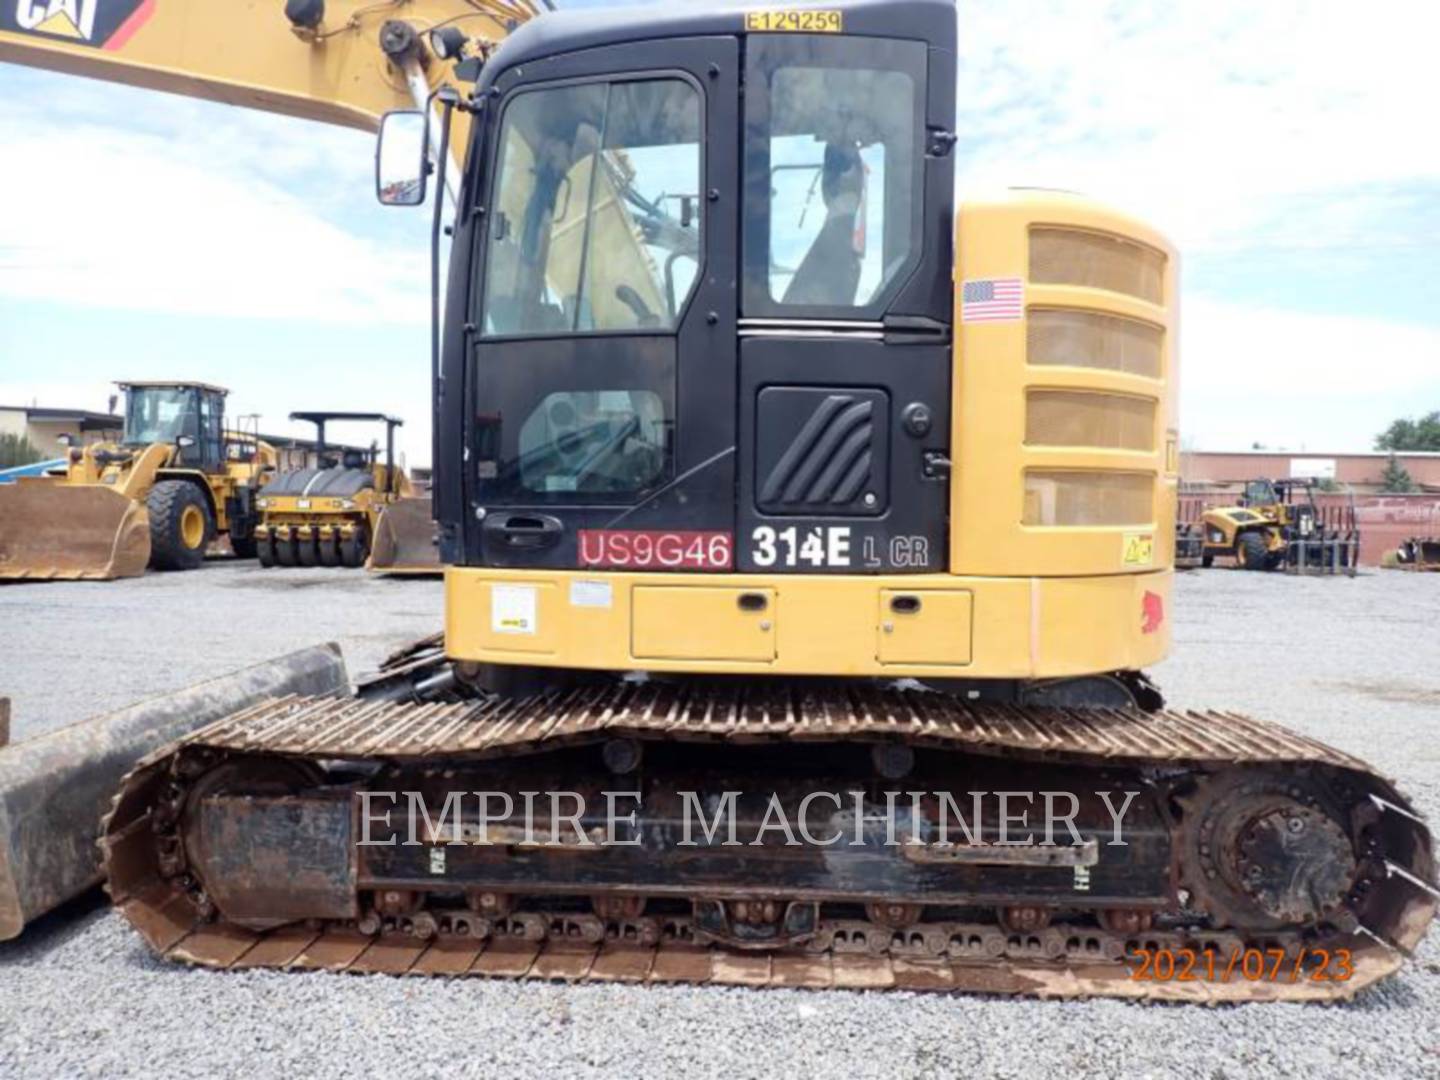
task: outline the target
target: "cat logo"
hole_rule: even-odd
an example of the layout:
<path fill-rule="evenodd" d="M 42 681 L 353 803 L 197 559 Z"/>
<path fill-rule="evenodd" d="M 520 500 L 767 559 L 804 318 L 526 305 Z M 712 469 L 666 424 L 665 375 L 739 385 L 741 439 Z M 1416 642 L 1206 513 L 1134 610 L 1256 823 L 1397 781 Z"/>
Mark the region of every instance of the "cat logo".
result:
<path fill-rule="evenodd" d="M 120 49 L 153 14 L 157 0 L 0 0 L 0 31 L 21 32 L 111 51 Z"/>

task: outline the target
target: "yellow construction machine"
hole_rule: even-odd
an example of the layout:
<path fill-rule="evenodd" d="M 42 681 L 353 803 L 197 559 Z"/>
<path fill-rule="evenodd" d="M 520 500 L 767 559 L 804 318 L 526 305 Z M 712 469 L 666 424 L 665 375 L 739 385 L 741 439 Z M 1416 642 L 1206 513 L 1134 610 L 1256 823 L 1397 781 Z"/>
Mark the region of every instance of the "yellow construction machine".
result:
<path fill-rule="evenodd" d="M 1273 480 L 1261 478 L 1247 482 L 1238 505 L 1206 507 L 1200 521 L 1202 566 L 1211 567 L 1217 558 L 1233 558 L 1236 567 L 1253 571 L 1285 569 L 1301 572 L 1311 570 L 1354 574 L 1358 559 L 1359 536 L 1354 524 L 1353 504 L 1350 511 L 1350 529 L 1329 528 L 1315 501 L 1315 481 L 1308 479 L 1287 479 Z"/>
<path fill-rule="evenodd" d="M 318 467 L 283 472 L 273 479 L 257 502 L 262 517 L 254 532 L 261 566 L 367 566 L 387 572 L 439 572 L 428 498 L 417 495 L 407 474 L 395 464 L 394 434 L 404 421 L 381 413 L 307 411 L 290 413 L 290 419 L 315 424 Z M 384 461 L 375 442 L 368 451 L 326 445 L 327 423 L 373 422 L 385 425 Z M 385 536 L 383 552 L 372 548 L 372 538 Z"/>
<path fill-rule="evenodd" d="M 462 153 L 443 318 L 438 271 L 442 207 L 432 217 L 434 494 L 446 590 L 445 632 L 398 655 L 351 697 L 286 696 L 243 710 L 149 756 L 124 781 L 102 832 L 111 897 L 156 952 L 186 964 L 549 978 L 1240 1000 L 1344 997 L 1395 970 L 1433 919 L 1431 837 L 1402 796 L 1364 763 L 1297 733 L 1228 712 L 1169 711 L 1143 671 L 1169 654 L 1173 621 L 1177 253 L 1152 227 L 1079 196 L 1030 190 L 956 202 L 956 6 L 948 0 L 842 0 L 817 9 L 694 5 L 544 14 L 512 30 L 480 16 L 481 3 L 286 3 L 292 41 L 277 3 L 195 7 L 161 34 L 166 4 L 90 73 L 177 88 L 274 106 L 330 96 L 375 115 L 411 92 L 424 108 L 387 115 L 376 160 L 381 202 L 414 205 L 426 198 L 425 142 Z M 1211 958 L 1209 979 L 1146 978 L 1145 956 Z M 32 63 L 63 46 L 6 33 Z"/>
<path fill-rule="evenodd" d="M 121 442 L 78 446 L 67 436 L 67 458 L 63 475 L 24 478 L 0 488 L 0 579 L 108 579 L 139 575 L 148 567 L 160 570 L 188 570 L 198 567 L 216 536 L 227 536 L 236 556 L 253 558 L 257 492 L 275 471 L 276 453 L 256 437 L 225 429 L 224 423 L 225 389 L 204 384 L 177 382 L 129 382 L 119 384 L 127 399 Z"/>

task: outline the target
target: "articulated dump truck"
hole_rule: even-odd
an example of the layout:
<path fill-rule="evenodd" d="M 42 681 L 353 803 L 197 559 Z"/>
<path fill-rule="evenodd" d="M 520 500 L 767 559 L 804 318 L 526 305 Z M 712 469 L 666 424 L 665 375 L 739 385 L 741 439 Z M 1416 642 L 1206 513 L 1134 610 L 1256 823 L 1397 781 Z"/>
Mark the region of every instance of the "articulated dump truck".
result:
<path fill-rule="evenodd" d="M 1275 724 L 1220 710 L 1172 711 L 1143 672 L 1171 650 L 1176 445 L 1177 252 L 1149 226 L 1079 196 L 1027 190 L 956 203 L 956 7 L 939 0 L 850 0 L 820 9 L 696 6 L 481 19 L 469 4 L 286 4 L 295 34 L 279 33 L 256 4 L 189 20 L 193 36 L 213 17 L 241 47 L 171 53 L 165 4 L 111 57 L 25 39 L 21 60 L 58 50 L 80 70 L 134 81 L 105 65 L 263 54 L 263 65 L 330 70 L 381 134 L 376 180 L 383 203 L 419 204 L 427 187 L 420 140 L 460 158 L 446 303 L 433 350 L 435 511 L 445 575 L 445 631 L 396 656 L 352 695 L 285 694 L 259 701 L 144 757 L 119 785 L 102 830 L 112 900 L 156 952 L 184 964 L 429 974 L 1227 1000 L 1344 998 L 1397 970 L 1434 918 L 1432 837 L 1403 795 L 1360 760 Z M 247 102 L 291 107 L 314 81 L 245 72 Z M 392 102 L 403 80 L 365 81 L 384 70 L 408 75 L 424 116 Z M 200 66 L 178 90 L 241 78 Z"/>

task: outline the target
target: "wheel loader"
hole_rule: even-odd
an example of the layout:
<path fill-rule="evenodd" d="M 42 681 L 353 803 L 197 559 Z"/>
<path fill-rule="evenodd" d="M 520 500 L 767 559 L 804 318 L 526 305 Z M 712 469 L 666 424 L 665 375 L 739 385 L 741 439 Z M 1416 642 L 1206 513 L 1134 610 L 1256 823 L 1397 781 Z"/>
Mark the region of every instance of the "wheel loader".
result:
<path fill-rule="evenodd" d="M 845 0 L 822 8 L 698 5 L 541 14 L 514 27 L 470 13 L 485 5 L 292 3 L 288 42 L 258 4 L 188 23 L 194 61 L 180 85 L 170 39 L 140 26 L 117 55 L 86 59 L 86 72 L 225 97 L 240 78 L 232 57 L 265 51 L 242 98 L 319 116 L 343 111 L 290 69 L 358 73 L 339 93 L 381 131 L 375 180 L 382 203 L 415 206 L 427 196 L 426 143 L 459 208 L 432 205 L 434 492 L 446 598 L 445 631 L 397 655 L 351 696 L 283 695 L 242 710 L 144 758 L 120 786 L 102 832 L 112 900 L 156 953 L 185 964 L 442 975 L 1228 1000 L 1341 999 L 1395 971 L 1434 919 L 1432 838 L 1403 795 L 1362 761 L 1280 726 L 1224 711 L 1174 712 L 1144 673 L 1172 647 L 1178 253 L 1145 223 L 1080 196 L 1024 189 L 956 202 L 956 17 L 949 0 Z M 442 314 L 438 239 L 448 216 L 453 235 Z M 230 52 L 197 47 L 220 25 L 237 36 Z"/>
<path fill-rule="evenodd" d="M 277 458 L 272 447 L 255 437 L 224 428 L 225 389 L 207 384 L 175 382 L 120 382 L 126 401 L 122 440 L 77 446 L 68 438 L 63 476 L 24 477 L 0 488 L 0 580 L 86 579 L 103 580 L 140 575 L 147 567 L 158 570 L 192 570 L 200 565 L 210 544 L 223 535 L 240 558 L 253 558 L 257 492 L 274 472 Z"/>
<path fill-rule="evenodd" d="M 381 413 L 307 411 L 290 413 L 290 420 L 315 424 L 319 467 L 287 471 L 276 475 L 256 502 L 262 517 L 254 532 L 261 566 L 366 566 L 389 573 L 440 572 L 428 499 L 418 495 L 405 472 L 395 465 L 394 432 L 404 421 Z M 333 422 L 371 422 L 385 425 L 385 457 L 381 462 L 377 444 L 368 452 L 327 447 L 326 425 Z"/>
<path fill-rule="evenodd" d="M 1232 558 L 1237 568 L 1254 571 L 1285 569 L 1299 572 L 1314 571 L 1354 574 L 1358 559 L 1359 538 L 1357 529 L 1337 530 L 1327 526 L 1314 497 L 1314 480 L 1305 479 L 1258 479 L 1247 482 L 1238 505 L 1206 508 L 1201 516 L 1201 562 L 1207 568 L 1218 558 Z M 1352 504 L 1350 518 L 1353 527 L 1354 516 Z"/>

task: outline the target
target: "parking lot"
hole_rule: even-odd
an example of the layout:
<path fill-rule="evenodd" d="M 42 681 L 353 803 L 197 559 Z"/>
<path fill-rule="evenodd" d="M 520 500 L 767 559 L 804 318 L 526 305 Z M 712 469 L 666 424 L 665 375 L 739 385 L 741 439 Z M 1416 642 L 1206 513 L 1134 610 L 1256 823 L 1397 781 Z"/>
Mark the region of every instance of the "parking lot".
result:
<path fill-rule="evenodd" d="M 552 984 L 259 972 L 230 974 L 180 968 L 154 960 L 120 917 L 89 900 L 47 917 L 16 942 L 0 945 L 0 1076 L 31 1068 L 72 1076 L 249 1074 L 253 1076 L 394 1074 L 791 1076 L 827 1073 L 857 1077 L 964 1074 L 1027 1077 L 1131 1072 L 1160 1076 L 1440 1076 L 1440 941 L 1433 932 L 1403 973 L 1344 1006 L 1256 1005 L 1217 1008 L 1096 1001 L 1055 1002 L 905 994 Z M 0 694 L 12 697 L 17 739 L 320 640 L 340 641 L 354 674 L 371 666 L 391 648 L 439 628 L 443 608 L 439 581 L 384 579 L 338 570 L 261 570 L 253 563 L 209 563 L 202 571 L 108 582 L 0 586 Z M 1175 591 L 1175 655 L 1152 673 L 1175 706 L 1229 708 L 1279 720 L 1372 762 L 1434 820 L 1440 808 L 1440 576 L 1370 571 L 1355 579 L 1314 579 L 1214 570 L 1181 574 Z"/>

